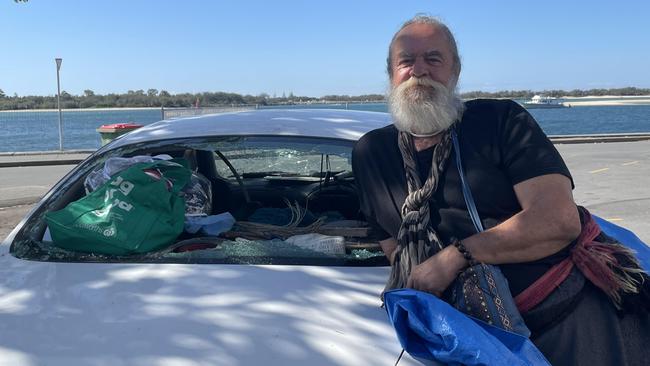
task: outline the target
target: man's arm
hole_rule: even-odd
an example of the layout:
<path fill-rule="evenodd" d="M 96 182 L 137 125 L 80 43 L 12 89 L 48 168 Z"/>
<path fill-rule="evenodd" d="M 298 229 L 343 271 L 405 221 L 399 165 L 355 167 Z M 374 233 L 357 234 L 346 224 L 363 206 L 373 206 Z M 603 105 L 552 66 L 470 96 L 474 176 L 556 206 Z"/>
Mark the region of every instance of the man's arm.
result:
<path fill-rule="evenodd" d="M 550 174 L 529 179 L 515 185 L 514 190 L 522 210 L 504 222 L 490 229 L 467 238 L 463 240 L 463 244 L 477 261 L 492 264 L 497 264 L 527 262 L 546 257 L 562 249 L 578 236 L 581 230 L 579 215 L 573 200 L 570 179 L 560 174 Z M 451 245 L 413 269 L 407 285 L 417 289 L 439 294 L 446 289 L 456 276 L 467 264 L 456 248 Z"/>
<path fill-rule="evenodd" d="M 529 179 L 514 186 L 514 190 L 522 209 L 521 211 L 499 225 L 465 239 L 463 243 L 475 259 L 481 262 L 492 264 L 514 263 L 527 262 L 546 257 L 559 251 L 565 247 L 579 235 L 581 230 L 579 215 L 571 191 L 571 183 L 568 177 L 558 174 L 550 174 Z"/>

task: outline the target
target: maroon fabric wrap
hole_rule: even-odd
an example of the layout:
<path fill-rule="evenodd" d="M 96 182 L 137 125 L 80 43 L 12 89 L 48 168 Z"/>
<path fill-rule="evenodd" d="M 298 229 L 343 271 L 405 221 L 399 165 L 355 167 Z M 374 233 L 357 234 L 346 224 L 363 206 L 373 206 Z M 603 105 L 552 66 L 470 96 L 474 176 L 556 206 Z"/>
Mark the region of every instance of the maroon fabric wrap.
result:
<path fill-rule="evenodd" d="M 556 289 L 568 276 L 575 265 L 588 280 L 604 292 L 614 301 L 621 300 L 618 292 L 622 286 L 614 268 L 617 268 L 619 264 L 614 254 L 622 249 L 614 245 L 594 241 L 601 231 L 599 226 L 592 218 L 588 211 L 583 209 L 582 211 L 584 222 L 581 232 L 569 257 L 551 268 L 542 276 L 517 296 L 515 298 L 515 302 L 520 312 L 525 313 L 540 303 Z"/>
<path fill-rule="evenodd" d="M 574 263 L 568 258 L 554 266 L 541 277 L 514 298 L 516 306 L 522 315 L 540 303 L 567 278 L 574 265 Z"/>

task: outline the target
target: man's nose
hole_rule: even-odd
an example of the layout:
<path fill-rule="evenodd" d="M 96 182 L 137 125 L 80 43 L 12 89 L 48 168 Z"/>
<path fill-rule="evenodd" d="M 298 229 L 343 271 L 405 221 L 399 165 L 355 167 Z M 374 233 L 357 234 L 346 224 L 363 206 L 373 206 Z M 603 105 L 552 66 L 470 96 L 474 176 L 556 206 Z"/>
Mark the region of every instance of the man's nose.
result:
<path fill-rule="evenodd" d="M 419 57 L 417 57 L 414 61 L 411 68 L 410 75 L 410 76 L 415 77 L 420 77 L 427 76 L 428 74 L 428 70 L 423 60 Z"/>

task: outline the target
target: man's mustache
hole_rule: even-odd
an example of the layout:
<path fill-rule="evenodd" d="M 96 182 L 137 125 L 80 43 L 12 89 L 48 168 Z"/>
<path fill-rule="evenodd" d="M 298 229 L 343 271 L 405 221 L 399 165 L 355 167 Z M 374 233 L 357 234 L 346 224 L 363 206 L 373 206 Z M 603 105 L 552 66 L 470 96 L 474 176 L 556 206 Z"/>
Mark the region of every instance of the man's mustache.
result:
<path fill-rule="evenodd" d="M 403 82 L 401 86 L 402 86 L 406 88 L 417 86 L 425 86 L 433 88 L 440 87 L 444 87 L 444 85 L 428 77 L 412 77 L 407 80 Z"/>

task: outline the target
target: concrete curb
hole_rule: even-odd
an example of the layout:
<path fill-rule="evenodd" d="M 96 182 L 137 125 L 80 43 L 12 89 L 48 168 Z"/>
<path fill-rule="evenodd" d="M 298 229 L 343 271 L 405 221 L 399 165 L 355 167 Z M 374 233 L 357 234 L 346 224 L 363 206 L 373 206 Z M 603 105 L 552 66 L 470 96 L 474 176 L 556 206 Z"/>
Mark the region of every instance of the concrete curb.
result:
<path fill-rule="evenodd" d="M 4 209 L 12 207 L 30 205 L 37 203 L 43 196 L 27 196 L 29 197 L 24 197 L 12 199 L 6 199 L 0 200 L 0 209 Z"/>
<path fill-rule="evenodd" d="M 97 150 L 91 149 L 81 149 L 79 150 L 67 150 L 59 151 L 61 150 L 47 151 L 34 151 L 12 152 L 0 152 L 0 158 L 18 156 L 46 155 L 60 155 L 83 154 L 91 154 Z"/>
<path fill-rule="evenodd" d="M 66 160 L 50 160 L 28 161 L 6 162 L 0 162 L 0 168 L 15 167 L 43 166 L 66 165 L 76 165 L 85 159 L 68 159 Z"/>
<path fill-rule="evenodd" d="M 650 133 L 619 133 L 615 134 L 605 134 L 583 135 L 550 135 L 549 138 L 554 144 L 571 144 L 594 143 L 623 142 L 632 142 L 650 140 Z"/>
<path fill-rule="evenodd" d="M 96 150 L 69 150 L 67 151 L 49 151 L 27 152 L 0 152 L 0 168 L 15 167 L 44 166 L 63 165 L 77 165 Z"/>
<path fill-rule="evenodd" d="M 40 166 L 63 165 L 76 165 L 82 162 L 85 159 L 68 159 L 66 160 L 40 160 L 24 161 L 4 162 L 0 162 L 0 168 L 12 168 L 26 166 Z"/>

